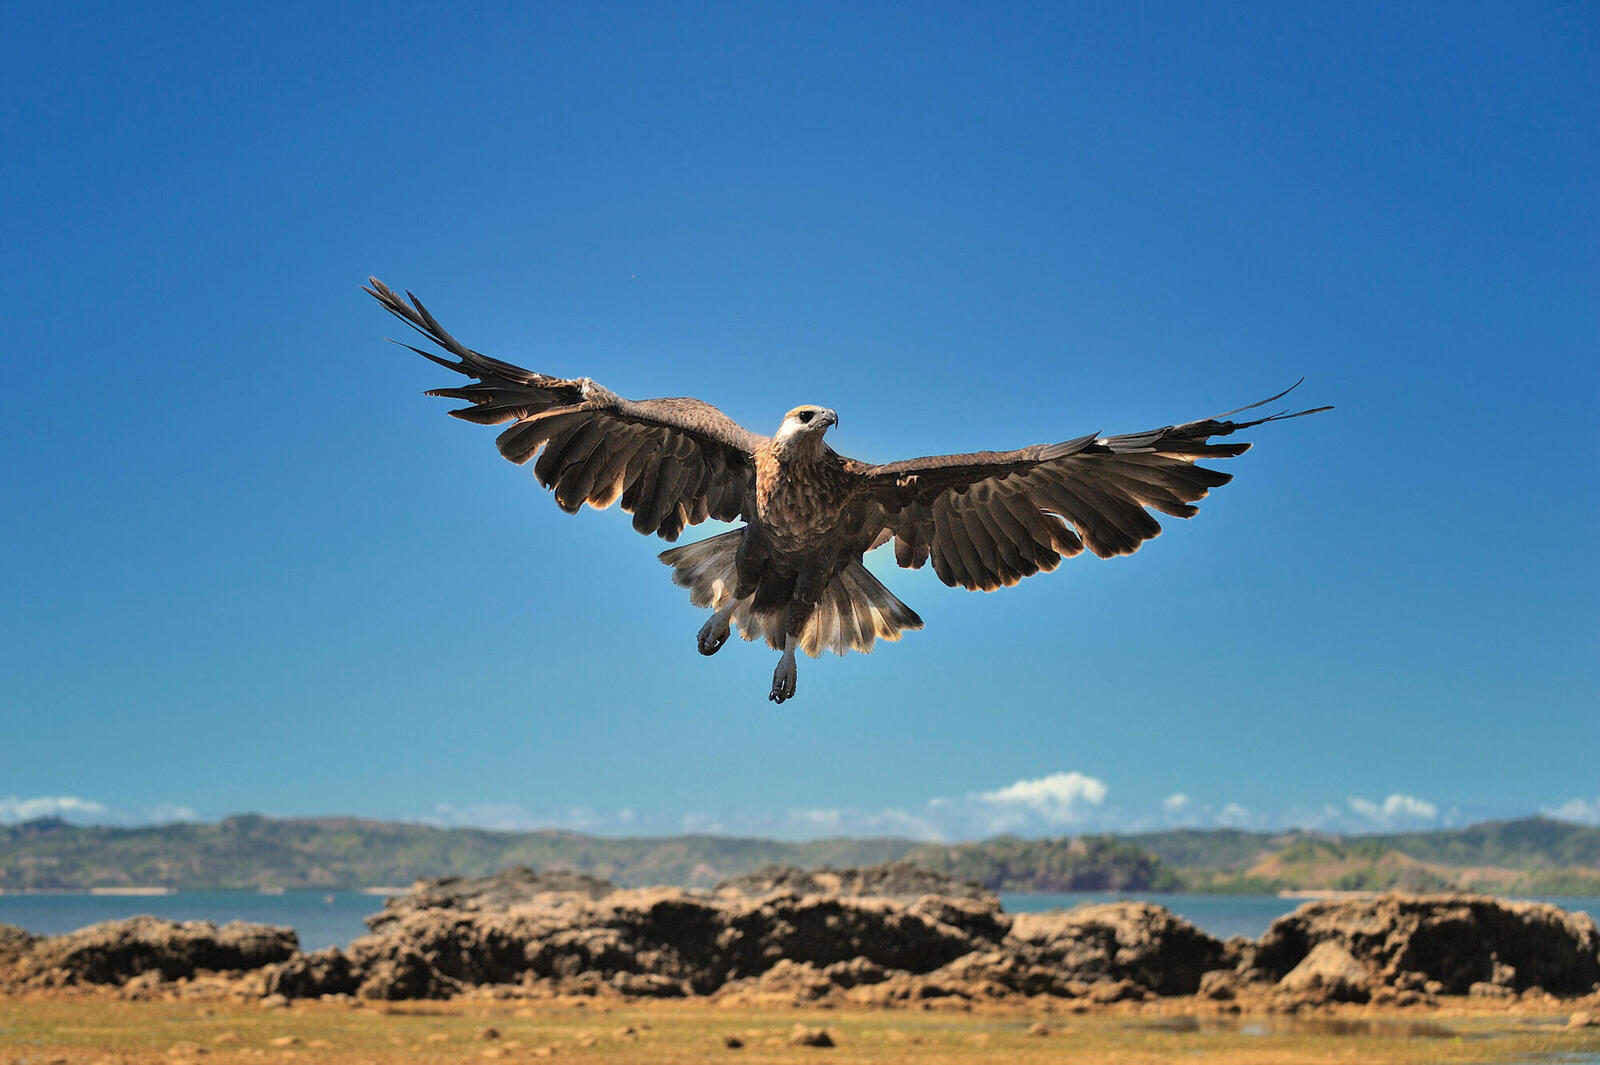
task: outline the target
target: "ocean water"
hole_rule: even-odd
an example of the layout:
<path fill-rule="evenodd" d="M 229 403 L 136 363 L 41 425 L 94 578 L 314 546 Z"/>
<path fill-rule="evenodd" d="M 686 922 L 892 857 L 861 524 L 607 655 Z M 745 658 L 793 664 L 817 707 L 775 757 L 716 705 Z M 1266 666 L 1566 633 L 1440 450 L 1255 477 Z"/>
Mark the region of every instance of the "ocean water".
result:
<path fill-rule="evenodd" d="M 150 896 L 123 896 L 68 893 L 0 895 L 0 923 L 16 925 L 40 935 L 57 935 L 99 922 L 144 915 L 182 921 L 203 920 L 221 924 L 234 920 L 290 927 L 296 931 L 302 949 L 310 951 L 332 946 L 344 946 L 367 931 L 362 919 L 382 909 L 382 897 L 359 892 L 291 892 L 268 894 L 244 891 L 188 892 Z"/>
<path fill-rule="evenodd" d="M 296 930 L 303 950 L 345 945 L 367 931 L 362 919 L 382 909 L 382 897 L 358 892 L 290 892 L 275 895 L 235 892 L 186 892 L 157 896 L 109 896 L 69 893 L 29 895 L 0 895 L 0 923 L 15 925 L 41 935 L 56 935 L 96 923 L 145 914 L 174 920 L 243 921 L 291 927 Z M 1163 906 L 1220 939 L 1240 934 L 1252 938 L 1262 935 L 1274 919 L 1296 909 L 1304 900 L 1254 895 L 1124 895 L 1089 893 L 1001 895 L 1006 912 L 1034 912 L 1139 897 Z M 1539 899 L 1600 918 L 1600 897 L 1552 897 Z"/>

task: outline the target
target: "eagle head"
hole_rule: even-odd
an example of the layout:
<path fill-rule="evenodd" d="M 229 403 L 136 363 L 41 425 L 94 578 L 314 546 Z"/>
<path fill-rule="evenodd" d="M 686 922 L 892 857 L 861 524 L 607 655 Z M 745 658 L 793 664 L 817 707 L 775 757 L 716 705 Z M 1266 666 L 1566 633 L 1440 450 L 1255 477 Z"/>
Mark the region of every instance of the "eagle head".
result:
<path fill-rule="evenodd" d="M 777 432 L 775 439 L 781 443 L 798 442 L 808 440 L 820 446 L 822 438 L 828 428 L 838 423 L 837 414 L 831 409 L 814 405 L 802 405 L 789 410 Z"/>
<path fill-rule="evenodd" d="M 781 461 L 812 461 L 821 456 L 825 449 L 823 438 L 827 429 L 839 422 L 836 413 L 831 409 L 814 405 L 802 405 L 789 410 L 773 439 Z"/>

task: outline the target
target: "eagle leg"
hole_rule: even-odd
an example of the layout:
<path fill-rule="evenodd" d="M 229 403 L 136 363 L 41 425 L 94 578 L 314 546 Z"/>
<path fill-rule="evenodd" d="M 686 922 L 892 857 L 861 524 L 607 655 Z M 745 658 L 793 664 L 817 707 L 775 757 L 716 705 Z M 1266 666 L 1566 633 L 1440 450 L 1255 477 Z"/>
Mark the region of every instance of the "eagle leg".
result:
<path fill-rule="evenodd" d="M 796 636 L 788 635 L 785 640 L 785 647 L 773 677 L 773 683 L 769 699 L 779 705 L 795 695 L 797 683 L 797 669 L 795 655 L 797 640 Z"/>
<path fill-rule="evenodd" d="M 717 610 L 713 614 L 700 629 L 697 638 L 697 644 L 700 654 L 708 656 L 715 654 L 723 645 L 729 637 L 730 633 L 729 619 L 737 606 L 738 600 L 731 600 L 726 605 Z"/>

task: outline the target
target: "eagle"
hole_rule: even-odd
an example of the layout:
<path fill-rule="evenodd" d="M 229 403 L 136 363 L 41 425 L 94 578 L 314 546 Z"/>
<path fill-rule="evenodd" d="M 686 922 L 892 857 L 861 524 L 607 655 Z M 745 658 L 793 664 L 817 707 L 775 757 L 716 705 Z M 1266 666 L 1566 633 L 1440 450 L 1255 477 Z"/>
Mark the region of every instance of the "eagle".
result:
<path fill-rule="evenodd" d="M 791 408 L 770 438 L 744 428 L 709 403 L 693 398 L 626 399 L 588 378 L 564 379 L 533 372 L 464 347 L 409 290 L 405 300 L 375 277 L 364 290 L 452 358 L 396 342 L 476 382 L 425 393 L 468 403 L 450 415 L 484 425 L 508 424 L 495 441 L 502 456 L 519 465 L 534 460 L 534 477 L 567 513 L 619 503 L 638 532 L 675 542 L 686 527 L 713 519 L 743 526 L 660 554 L 695 606 L 713 610 L 696 637 L 702 655 L 716 654 L 736 626 L 745 640 L 763 639 L 781 654 L 768 697 L 780 705 L 797 692 L 796 654 L 870 652 L 878 639 L 893 641 L 924 622 L 863 566 L 864 554 L 891 541 L 898 566 L 916 569 L 930 562 L 937 577 L 948 586 L 987 591 L 1010 585 L 1088 550 L 1102 558 L 1131 554 L 1162 530 L 1150 510 L 1185 519 L 1197 513 L 1195 503 L 1233 477 L 1197 464 L 1198 460 L 1236 457 L 1252 446 L 1245 442 L 1212 442 L 1246 428 L 1332 409 L 1328 406 L 1232 422 L 1227 417 L 1277 400 L 1291 390 L 1211 418 L 1116 436 L 1094 434 L 1008 451 L 932 456 L 876 465 L 839 455 L 824 440 L 840 419 L 832 408 L 807 404 Z"/>

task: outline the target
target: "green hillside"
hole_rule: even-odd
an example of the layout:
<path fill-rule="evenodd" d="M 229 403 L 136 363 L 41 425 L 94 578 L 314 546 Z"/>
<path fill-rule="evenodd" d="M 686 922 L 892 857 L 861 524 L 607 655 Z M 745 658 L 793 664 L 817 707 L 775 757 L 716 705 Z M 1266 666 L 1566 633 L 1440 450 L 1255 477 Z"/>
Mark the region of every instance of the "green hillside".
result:
<path fill-rule="evenodd" d="M 1231 830 L 1190 830 L 1145 834 L 1126 838 L 1159 858 L 1191 891 L 1250 892 L 1286 890 L 1397 890 L 1420 891 L 1456 889 L 1519 894 L 1600 894 L 1600 827 L 1577 825 L 1539 817 L 1437 831 L 1345 837 L 1310 832 L 1254 833 Z"/>
<path fill-rule="evenodd" d="M 629 885 L 666 883 L 701 887 L 769 865 L 845 867 L 905 859 L 936 871 L 976 880 L 997 891 L 1261 892 L 1291 889 L 1467 889 L 1526 894 L 1600 894 L 1600 828 L 1534 818 L 1435 832 L 1349 837 L 1299 832 L 1264 834 L 1227 829 L 1035 839 L 1001 837 L 976 843 L 930 844 L 898 839 L 842 839 L 796 842 L 700 835 L 625 839 L 596 837 L 561 831 L 503 832 L 341 818 L 283 819 L 243 814 L 216 823 L 124 828 L 76 826 L 54 819 L 0 827 L 0 889 L 7 892 L 145 886 L 185 889 L 323 889 L 405 885 L 420 877 L 487 874 L 512 865 L 578 871 Z"/>
<path fill-rule="evenodd" d="M 1006 836 L 977 843 L 956 845 L 927 844 L 909 849 L 904 858 L 926 869 L 977 881 L 999 892 L 1084 892 L 1181 891 L 1184 883 L 1152 853 L 1130 842 L 1107 836 L 1030 840 Z"/>
<path fill-rule="evenodd" d="M 38 821 L 0 829 L 0 890 L 65 890 L 134 885 L 192 889 L 341 888 L 406 885 L 416 878 L 449 875 L 484 875 L 511 865 L 572 869 L 627 884 L 666 883 L 704 885 L 772 863 L 806 866 L 871 864 L 899 857 L 914 844 L 903 840 L 829 840 L 800 843 L 704 836 L 610 839 L 557 831 L 516 833 L 340 818 L 278 819 L 243 814 L 212 824 L 181 824 L 135 828 L 78 827 L 59 820 Z"/>

